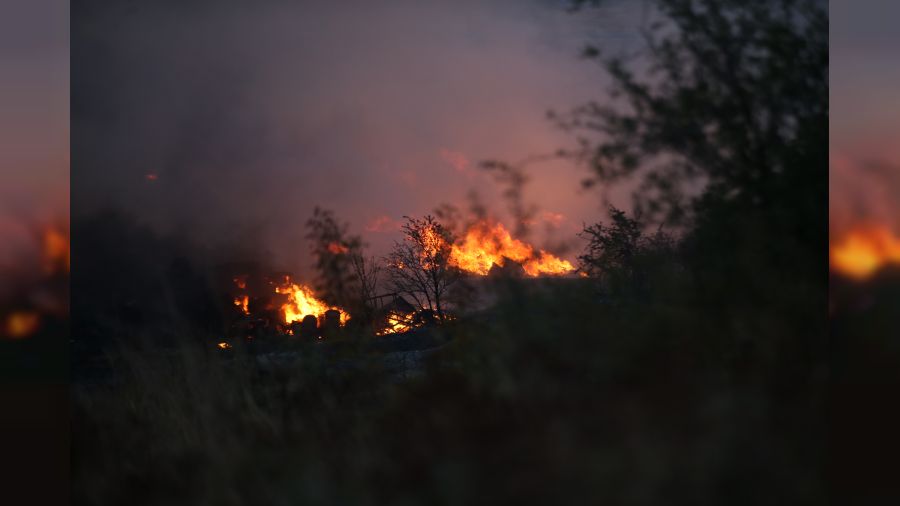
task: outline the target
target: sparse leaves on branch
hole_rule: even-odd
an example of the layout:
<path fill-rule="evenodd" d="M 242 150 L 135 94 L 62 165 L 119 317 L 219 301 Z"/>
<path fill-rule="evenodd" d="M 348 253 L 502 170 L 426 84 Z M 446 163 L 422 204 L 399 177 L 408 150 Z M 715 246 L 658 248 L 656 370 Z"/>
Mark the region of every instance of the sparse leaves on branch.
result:
<path fill-rule="evenodd" d="M 387 258 L 389 283 L 393 290 L 412 299 L 418 307 L 432 311 L 439 320 L 445 319 L 448 299 L 451 290 L 462 277 L 461 271 L 449 263 L 453 239 L 449 231 L 432 216 L 428 215 L 421 219 L 405 217 L 406 221 L 402 228 L 403 240 L 396 242 L 392 251 Z"/>

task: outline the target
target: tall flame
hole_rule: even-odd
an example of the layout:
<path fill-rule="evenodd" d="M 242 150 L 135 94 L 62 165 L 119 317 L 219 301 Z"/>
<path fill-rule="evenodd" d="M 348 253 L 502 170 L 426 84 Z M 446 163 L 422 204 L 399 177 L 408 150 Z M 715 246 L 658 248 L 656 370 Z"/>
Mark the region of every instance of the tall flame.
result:
<path fill-rule="evenodd" d="M 831 265 L 834 270 L 854 279 L 866 279 L 882 267 L 890 263 L 900 263 L 900 237 L 896 237 L 886 226 L 868 226 L 853 230 L 847 234 L 837 243 L 831 247 L 830 256 Z"/>
<path fill-rule="evenodd" d="M 574 265 L 541 249 L 537 254 L 530 245 L 512 237 L 508 231 L 499 223 L 492 225 L 487 222 L 480 222 L 468 230 L 462 242 L 452 246 L 450 263 L 466 271 L 480 275 L 487 275 L 493 265 L 502 266 L 507 259 L 521 264 L 526 274 L 533 277 L 541 275 L 559 275 L 574 271 Z"/>
<path fill-rule="evenodd" d="M 333 309 L 339 311 L 340 315 L 340 323 L 343 325 L 349 318 L 349 314 L 342 309 L 337 307 L 330 306 L 315 297 L 311 288 L 291 282 L 289 277 L 286 277 L 284 284 L 275 288 L 276 293 L 288 295 L 288 301 L 280 307 L 284 318 L 284 322 L 288 324 L 297 321 L 301 321 L 306 315 L 312 315 L 321 320 L 327 311 Z"/>
<path fill-rule="evenodd" d="M 244 314 L 249 314 L 249 299 L 248 295 L 243 295 L 241 296 L 235 297 L 233 302 L 235 306 L 239 307 Z"/>

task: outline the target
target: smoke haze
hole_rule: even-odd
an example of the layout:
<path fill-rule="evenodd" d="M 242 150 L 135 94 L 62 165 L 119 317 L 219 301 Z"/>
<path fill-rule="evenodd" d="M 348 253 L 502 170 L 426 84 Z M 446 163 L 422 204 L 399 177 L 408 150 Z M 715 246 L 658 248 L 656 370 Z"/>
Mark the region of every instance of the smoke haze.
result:
<path fill-rule="evenodd" d="M 606 85 L 599 68 L 577 57 L 584 43 L 599 40 L 605 51 L 618 52 L 635 44 L 640 2 L 608 1 L 601 9 L 578 14 L 566 13 L 568 2 L 532 1 L 251 2 L 231 1 L 85 2 L 73 11 L 73 31 L 73 214 L 81 217 L 105 208 L 122 209 L 162 231 L 178 233 L 222 250 L 247 249 L 271 253 L 273 262 L 302 271 L 307 266 L 304 223 L 315 205 L 333 209 L 370 243 L 374 254 L 383 254 L 394 239 L 402 215 L 422 215 L 445 201 L 465 208 L 467 195 L 473 188 L 494 214 L 509 222 L 496 187 L 477 165 L 485 158 L 515 161 L 570 145 L 573 141 L 543 117 L 547 108 L 566 109 L 590 99 L 602 99 Z M 577 190 L 586 170 L 561 161 L 528 165 L 531 180 L 525 194 L 551 219 L 543 229 L 550 235 L 537 241 L 570 239 L 584 222 L 601 218 L 598 195 Z"/>

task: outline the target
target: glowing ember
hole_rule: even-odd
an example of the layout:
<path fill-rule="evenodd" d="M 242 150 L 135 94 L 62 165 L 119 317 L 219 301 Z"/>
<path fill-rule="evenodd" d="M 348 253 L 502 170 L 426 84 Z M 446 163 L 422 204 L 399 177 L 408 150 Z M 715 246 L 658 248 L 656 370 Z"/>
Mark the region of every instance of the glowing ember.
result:
<path fill-rule="evenodd" d="M 311 288 L 291 282 L 289 277 L 286 277 L 284 284 L 275 288 L 276 293 L 288 295 L 288 301 L 280 307 L 284 318 L 284 323 L 288 324 L 297 321 L 301 321 L 305 315 L 315 315 L 317 319 L 322 320 L 326 311 L 333 309 L 339 311 L 340 315 L 340 323 L 344 325 L 349 318 L 349 314 L 340 308 L 330 306 L 319 300 L 315 297 Z"/>
<path fill-rule="evenodd" d="M 468 230 L 462 242 L 452 246 L 450 263 L 466 271 L 480 275 L 487 275 L 493 265 L 502 267 L 507 259 L 520 263 L 527 275 L 534 277 L 542 275 L 560 275 L 574 271 L 574 266 L 570 263 L 542 250 L 536 254 L 531 246 L 512 237 L 502 224 L 491 225 L 486 222 L 481 222 Z"/>
<path fill-rule="evenodd" d="M 232 347 L 229 343 L 225 342 L 220 342 L 216 345 L 221 349 L 231 349 Z"/>
<path fill-rule="evenodd" d="M 59 230 L 55 228 L 48 228 L 44 230 L 43 239 L 43 254 L 45 270 L 49 275 L 63 270 L 67 273 L 70 269 L 70 250 L 68 238 Z"/>
<path fill-rule="evenodd" d="M 405 314 L 398 312 L 392 311 L 387 316 L 385 328 L 377 332 L 376 335 L 380 336 L 390 334 L 394 334 L 406 332 L 413 328 L 413 324 L 414 314 Z"/>
<path fill-rule="evenodd" d="M 239 307 L 244 314 L 249 314 L 249 298 L 246 294 L 241 296 L 237 297 L 236 296 L 233 302 L 235 306 Z"/>
<path fill-rule="evenodd" d="M 329 252 L 336 255 L 339 254 L 345 254 L 349 252 L 349 248 L 337 242 L 330 242 L 327 247 Z"/>
<path fill-rule="evenodd" d="M 242 275 L 233 278 L 233 281 L 238 288 L 242 290 L 246 289 L 247 285 L 246 283 L 247 277 L 246 275 Z"/>
<path fill-rule="evenodd" d="M 879 226 L 873 226 L 854 230 L 844 236 L 842 240 L 831 247 L 830 261 L 833 269 L 849 277 L 856 279 L 864 279 L 870 276 L 882 267 L 890 263 L 900 263 L 900 238 L 894 236 L 887 227 Z"/>
<path fill-rule="evenodd" d="M 31 311 L 17 311 L 8 315 L 4 323 L 3 332 L 7 338 L 18 339 L 25 338 L 30 336 L 36 332 L 40 324 L 40 317 L 38 313 Z"/>

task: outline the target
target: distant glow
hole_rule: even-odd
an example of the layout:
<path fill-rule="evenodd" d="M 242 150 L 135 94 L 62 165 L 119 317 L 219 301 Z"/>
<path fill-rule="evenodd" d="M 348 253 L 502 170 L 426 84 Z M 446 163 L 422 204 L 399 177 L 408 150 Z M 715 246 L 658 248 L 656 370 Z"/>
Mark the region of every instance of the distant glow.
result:
<path fill-rule="evenodd" d="M 38 313 L 31 311 L 17 311 L 8 315 L 4 324 L 4 333 L 6 337 L 14 339 L 20 339 L 28 337 L 36 332 L 40 325 L 40 317 Z"/>
<path fill-rule="evenodd" d="M 896 237 L 886 226 L 874 226 L 852 230 L 838 242 L 831 247 L 830 257 L 831 265 L 834 270 L 854 279 L 864 279 L 869 277 L 882 267 L 890 263 L 900 263 L 900 238 Z"/>

